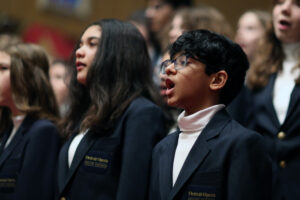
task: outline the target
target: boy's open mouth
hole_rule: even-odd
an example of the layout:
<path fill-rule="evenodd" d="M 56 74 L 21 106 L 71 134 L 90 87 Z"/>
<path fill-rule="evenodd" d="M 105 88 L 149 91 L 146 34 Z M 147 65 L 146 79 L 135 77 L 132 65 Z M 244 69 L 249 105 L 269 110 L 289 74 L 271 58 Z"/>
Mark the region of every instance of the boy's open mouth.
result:
<path fill-rule="evenodd" d="M 166 82 L 166 88 L 168 89 L 172 89 L 175 85 L 170 79 L 166 79 L 165 84 Z"/>

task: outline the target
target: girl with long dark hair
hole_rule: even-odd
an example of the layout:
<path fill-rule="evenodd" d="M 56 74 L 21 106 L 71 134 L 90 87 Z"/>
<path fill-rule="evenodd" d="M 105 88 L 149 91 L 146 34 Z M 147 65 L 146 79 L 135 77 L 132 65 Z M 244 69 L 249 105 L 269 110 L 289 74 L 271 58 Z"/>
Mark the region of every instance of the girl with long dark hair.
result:
<path fill-rule="evenodd" d="M 98 21 L 88 26 L 82 35 L 75 53 L 76 66 L 73 67 L 73 79 L 71 83 L 71 96 L 72 101 L 69 114 L 63 124 L 64 132 L 68 139 L 61 151 L 59 159 L 58 180 L 59 197 L 69 199 L 146 199 L 149 177 L 152 149 L 157 142 L 165 135 L 164 115 L 160 108 L 154 103 L 159 103 L 160 99 L 158 92 L 152 82 L 152 70 L 145 42 L 142 36 L 132 24 L 111 19 Z"/>

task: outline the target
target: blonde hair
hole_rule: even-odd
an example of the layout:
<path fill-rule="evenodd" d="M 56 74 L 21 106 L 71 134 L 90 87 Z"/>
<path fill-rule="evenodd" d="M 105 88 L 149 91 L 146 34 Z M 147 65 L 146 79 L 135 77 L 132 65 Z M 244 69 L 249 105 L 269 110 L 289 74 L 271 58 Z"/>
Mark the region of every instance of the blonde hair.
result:
<path fill-rule="evenodd" d="M 186 30 L 187 31 L 199 29 L 206 29 L 226 36 L 230 38 L 232 37 L 232 28 L 231 26 L 224 16 L 220 11 L 213 7 L 205 5 L 195 7 L 179 9 L 176 15 L 181 15 L 183 20 L 182 28 Z"/>

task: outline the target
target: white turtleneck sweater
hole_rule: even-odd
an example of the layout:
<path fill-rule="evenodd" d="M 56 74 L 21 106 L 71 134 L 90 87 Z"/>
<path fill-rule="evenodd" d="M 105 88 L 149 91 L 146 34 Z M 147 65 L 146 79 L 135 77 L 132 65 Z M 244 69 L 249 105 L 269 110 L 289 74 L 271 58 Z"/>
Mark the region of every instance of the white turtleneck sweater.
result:
<path fill-rule="evenodd" d="M 25 117 L 25 115 L 20 115 L 18 116 L 14 116 L 12 120 L 13 122 L 13 127 L 12 131 L 7 140 L 5 144 L 4 149 L 8 146 L 14 137 L 16 133 L 23 121 Z"/>
<path fill-rule="evenodd" d="M 300 43 L 296 43 L 292 44 L 284 44 L 283 47 L 285 58 L 283 62 L 282 71 L 280 71 L 277 75 L 273 91 L 273 103 L 278 119 L 281 125 L 284 122 L 287 112 L 290 100 L 291 94 L 295 85 L 295 81 L 298 77 L 300 72 L 299 68 L 295 68 L 299 61 L 300 49 Z"/>
<path fill-rule="evenodd" d="M 226 106 L 222 104 L 218 104 L 197 112 L 191 115 L 185 116 L 186 114 L 184 110 L 179 116 L 178 119 L 178 125 L 180 129 L 181 133 L 179 135 L 178 141 L 175 153 L 173 165 L 173 185 L 174 185 L 180 172 L 183 165 L 190 151 L 196 140 L 201 133 L 202 131 L 211 119 L 215 114 L 218 111 L 225 107 Z"/>

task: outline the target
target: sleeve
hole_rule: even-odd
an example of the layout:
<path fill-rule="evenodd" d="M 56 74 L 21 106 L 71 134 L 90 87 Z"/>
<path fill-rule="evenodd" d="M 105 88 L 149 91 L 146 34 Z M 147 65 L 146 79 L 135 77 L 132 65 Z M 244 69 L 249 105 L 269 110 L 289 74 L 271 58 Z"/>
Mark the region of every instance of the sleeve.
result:
<path fill-rule="evenodd" d="M 243 139 L 240 140 L 235 147 L 233 155 L 230 160 L 227 187 L 227 199 L 234 200 L 254 200 L 267 200 L 271 199 L 272 172 L 271 160 L 266 150 L 263 138 L 257 133 L 250 133 L 249 136 L 242 136 Z M 249 135 L 246 133 L 242 133 L 240 134 Z"/>
<path fill-rule="evenodd" d="M 54 199 L 56 170 L 57 164 L 58 155 L 60 144 L 60 138 L 57 130 L 54 125 L 50 124 L 45 124 L 35 128 L 26 134 L 30 134 L 28 142 L 26 145 L 24 156 L 18 180 L 15 195 L 16 193 L 16 199 L 28 200 L 41 199 L 46 200 L 50 200 Z"/>
<path fill-rule="evenodd" d="M 166 135 L 166 131 L 164 123 L 164 119 L 162 111 L 157 107 L 151 106 L 140 108 L 129 114 L 124 131 L 125 133 L 124 142 L 122 152 L 122 165 L 120 175 L 117 198 L 118 200 L 129 199 L 147 199 L 149 186 L 152 151 L 156 143 Z"/>

